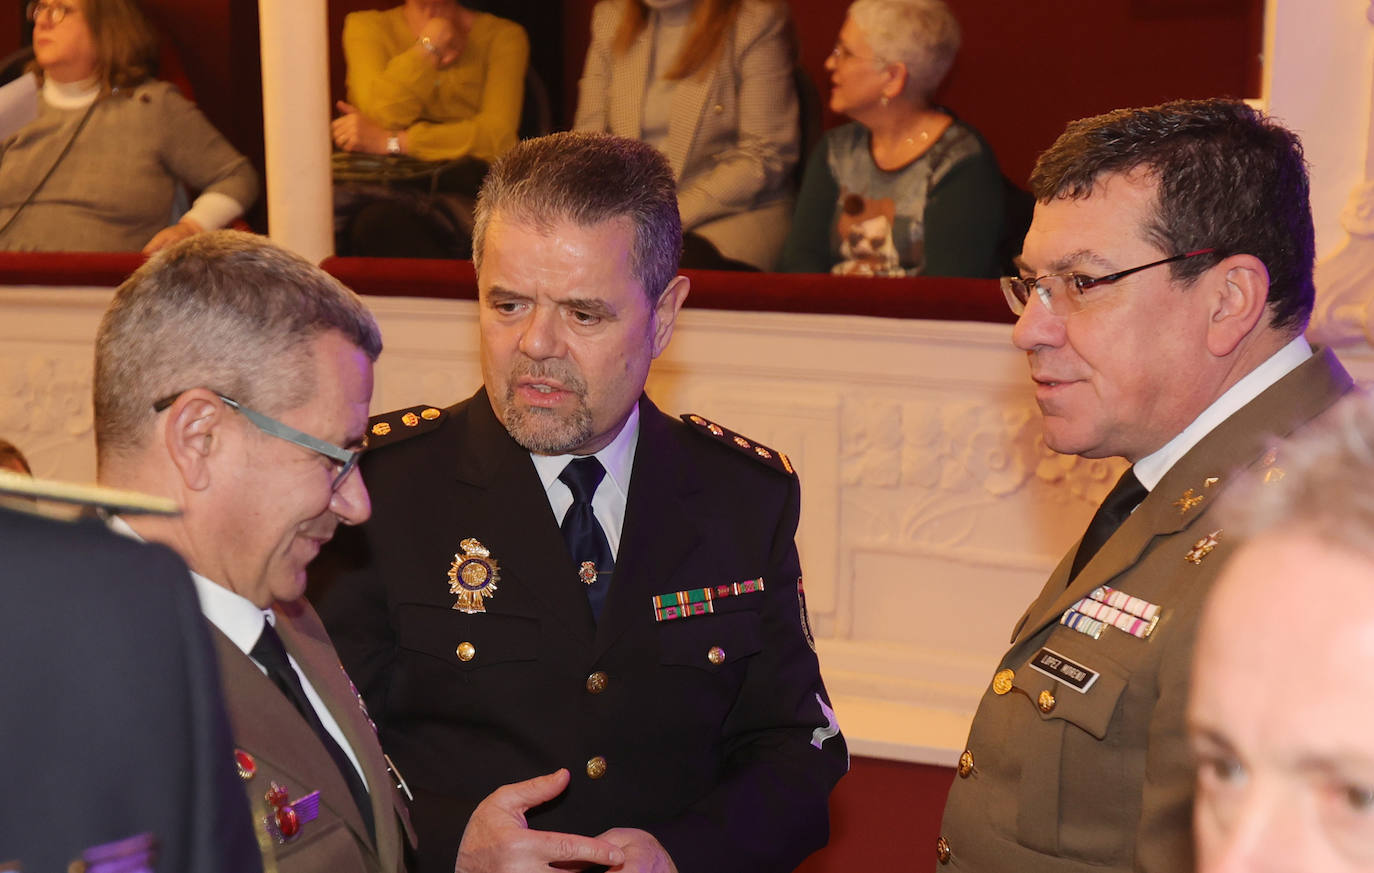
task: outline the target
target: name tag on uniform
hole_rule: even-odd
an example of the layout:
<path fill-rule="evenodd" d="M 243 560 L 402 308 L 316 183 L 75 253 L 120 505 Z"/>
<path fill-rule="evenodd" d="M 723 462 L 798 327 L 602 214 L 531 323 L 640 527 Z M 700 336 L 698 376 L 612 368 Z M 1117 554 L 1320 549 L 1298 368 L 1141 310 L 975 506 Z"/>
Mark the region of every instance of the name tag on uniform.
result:
<path fill-rule="evenodd" d="M 1080 693 L 1086 693 L 1100 674 L 1048 648 L 1041 648 L 1028 663 L 1031 668 L 1067 685 Z"/>

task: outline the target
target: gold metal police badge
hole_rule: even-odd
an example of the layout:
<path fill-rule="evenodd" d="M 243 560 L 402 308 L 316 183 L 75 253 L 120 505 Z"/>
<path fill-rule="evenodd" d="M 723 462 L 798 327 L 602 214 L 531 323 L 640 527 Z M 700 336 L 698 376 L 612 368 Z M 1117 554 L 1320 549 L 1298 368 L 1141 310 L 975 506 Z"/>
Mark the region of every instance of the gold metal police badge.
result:
<path fill-rule="evenodd" d="M 484 597 L 493 596 L 499 580 L 499 564 L 490 555 L 490 551 L 475 538 L 465 538 L 460 543 L 460 552 L 456 553 L 448 573 L 450 592 L 459 596 L 452 608 L 470 614 L 486 612 L 483 601 Z"/>

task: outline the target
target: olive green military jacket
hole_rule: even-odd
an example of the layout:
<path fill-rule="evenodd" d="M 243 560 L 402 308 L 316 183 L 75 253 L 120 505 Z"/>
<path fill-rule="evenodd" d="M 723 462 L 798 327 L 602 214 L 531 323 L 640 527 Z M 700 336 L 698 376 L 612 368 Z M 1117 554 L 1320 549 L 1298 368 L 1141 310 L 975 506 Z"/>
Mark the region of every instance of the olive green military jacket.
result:
<path fill-rule="evenodd" d="M 246 789 L 266 873 L 403 873 L 404 842 L 414 840 L 405 803 L 397 790 L 372 725 L 315 612 L 303 598 L 295 603 L 275 605 L 275 628 L 287 651 L 306 675 L 342 731 L 360 762 L 372 800 L 376 837 L 369 834 L 343 776 L 313 731 L 288 699 L 242 650 L 212 625 L 210 629 L 215 643 L 240 776 Z M 317 811 L 312 804 L 300 809 L 298 832 L 293 836 L 282 835 L 275 819 L 276 808 L 267 795 L 275 784 L 287 793 L 276 798 L 291 806 L 315 791 L 320 791 Z"/>
<path fill-rule="evenodd" d="M 982 698 L 945 810 L 935 868 L 1028 873 L 1135 871 L 1186 873 L 1192 869 L 1192 770 L 1185 734 L 1185 712 L 1193 644 L 1203 600 L 1237 541 L 1216 518 L 1217 501 L 1244 470 L 1270 466 L 1269 478 L 1282 476 L 1282 460 L 1270 452 L 1272 441 L 1299 430 L 1351 389 L 1351 379 L 1330 352 L 1323 349 L 1224 421 L 1178 461 L 1071 583 L 1067 579 L 1077 544 L 1064 557 L 1014 631 L 1011 644 Z M 1096 637 L 1061 624 L 1061 616 L 1104 585 L 1160 608 L 1147 637 L 1105 625 Z"/>

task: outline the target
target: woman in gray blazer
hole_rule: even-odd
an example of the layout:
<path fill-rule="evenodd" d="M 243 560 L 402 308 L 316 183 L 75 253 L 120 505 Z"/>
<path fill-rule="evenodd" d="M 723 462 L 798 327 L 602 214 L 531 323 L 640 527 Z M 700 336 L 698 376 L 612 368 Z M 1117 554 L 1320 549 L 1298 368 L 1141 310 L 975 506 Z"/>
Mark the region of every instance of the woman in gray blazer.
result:
<path fill-rule="evenodd" d="M 677 178 L 679 206 L 686 235 L 684 267 L 772 269 L 786 237 L 793 201 L 791 177 L 799 152 L 798 104 L 793 77 L 795 52 L 788 5 L 780 0 L 600 0 L 593 11 L 590 44 L 582 77 L 574 128 L 642 139 L 664 151 Z"/>

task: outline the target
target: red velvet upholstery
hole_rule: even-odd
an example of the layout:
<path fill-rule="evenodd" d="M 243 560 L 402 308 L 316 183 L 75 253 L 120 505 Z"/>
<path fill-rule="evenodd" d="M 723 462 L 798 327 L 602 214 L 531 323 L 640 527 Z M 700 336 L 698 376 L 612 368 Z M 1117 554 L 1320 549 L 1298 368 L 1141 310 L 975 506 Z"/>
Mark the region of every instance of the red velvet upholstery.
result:
<path fill-rule="evenodd" d="M 54 253 L 0 252 L 0 285 L 9 286 L 26 285 L 81 287 L 115 287 L 144 262 L 145 258 L 141 253 Z"/>
<path fill-rule="evenodd" d="M 801 274 L 736 273 L 711 271 L 683 271 L 693 283 L 687 306 L 704 309 L 870 315 L 882 317 L 1010 323 L 1015 321 L 995 281 L 980 279 L 922 278 L 882 279 Z M 381 296 L 407 296 L 476 299 L 476 281 L 471 262 L 331 257 L 322 263 L 323 268 L 359 293 Z"/>

